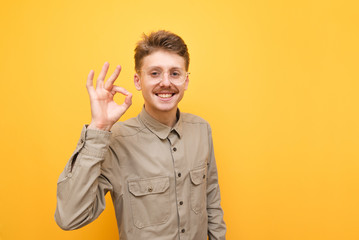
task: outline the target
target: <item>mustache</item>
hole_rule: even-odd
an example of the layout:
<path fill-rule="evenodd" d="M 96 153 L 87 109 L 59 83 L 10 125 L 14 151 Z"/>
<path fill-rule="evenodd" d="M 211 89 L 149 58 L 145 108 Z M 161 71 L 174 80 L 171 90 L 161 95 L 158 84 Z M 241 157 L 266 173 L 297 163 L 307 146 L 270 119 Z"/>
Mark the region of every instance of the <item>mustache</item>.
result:
<path fill-rule="evenodd" d="M 160 92 L 166 92 L 177 93 L 180 91 L 176 88 L 172 87 L 157 87 L 152 91 L 157 93 Z"/>

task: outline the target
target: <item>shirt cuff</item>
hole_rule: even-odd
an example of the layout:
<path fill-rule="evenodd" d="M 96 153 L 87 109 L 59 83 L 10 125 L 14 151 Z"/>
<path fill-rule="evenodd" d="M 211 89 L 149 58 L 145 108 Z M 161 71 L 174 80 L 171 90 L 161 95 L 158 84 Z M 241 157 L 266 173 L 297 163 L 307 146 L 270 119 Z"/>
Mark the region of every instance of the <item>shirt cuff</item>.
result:
<path fill-rule="evenodd" d="M 108 131 L 105 131 L 93 129 L 87 129 L 88 125 L 84 125 L 84 126 L 81 133 L 80 143 L 83 147 L 82 148 L 82 153 L 93 156 L 103 158 L 106 153 L 108 149 L 109 143 L 110 145 L 110 140 L 112 133 Z"/>

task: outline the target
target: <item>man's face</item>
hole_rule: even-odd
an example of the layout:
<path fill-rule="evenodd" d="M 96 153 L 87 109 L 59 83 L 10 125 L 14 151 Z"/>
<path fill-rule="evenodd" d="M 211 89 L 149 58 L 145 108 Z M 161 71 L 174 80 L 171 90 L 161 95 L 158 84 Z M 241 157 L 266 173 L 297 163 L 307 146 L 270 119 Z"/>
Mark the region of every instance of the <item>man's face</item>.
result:
<path fill-rule="evenodd" d="M 150 113 L 159 114 L 163 112 L 174 112 L 177 110 L 177 106 L 184 94 L 184 92 L 187 88 L 189 79 L 186 73 L 184 58 L 175 53 L 162 50 L 158 50 L 143 58 L 141 70 L 140 74 L 135 74 L 134 80 L 137 90 L 142 90 L 142 94 L 144 98 L 146 111 Z M 171 82 L 169 78 L 174 78 L 179 73 L 185 74 L 183 76 L 183 82 L 179 84 Z M 162 74 L 161 81 L 154 81 L 156 75 Z"/>

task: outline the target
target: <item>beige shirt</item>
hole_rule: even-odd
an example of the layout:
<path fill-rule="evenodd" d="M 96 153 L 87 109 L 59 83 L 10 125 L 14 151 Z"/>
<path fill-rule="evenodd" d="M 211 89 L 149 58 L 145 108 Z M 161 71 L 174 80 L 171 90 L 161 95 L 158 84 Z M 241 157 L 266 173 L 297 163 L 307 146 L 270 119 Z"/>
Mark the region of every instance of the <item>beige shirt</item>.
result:
<path fill-rule="evenodd" d="M 223 213 L 220 203 L 220 195 L 216 164 L 213 151 L 211 129 L 207 122 L 195 115 L 177 112 L 178 120 L 173 129 L 154 120 L 144 109 L 137 117 L 115 124 L 110 132 L 83 128 L 77 147 L 59 178 L 57 190 L 57 206 L 55 216 L 56 223 L 63 229 L 68 230 L 79 228 L 91 222 L 98 217 L 105 207 L 105 194 L 110 191 L 115 209 L 120 238 L 122 240 L 173 240 L 177 239 L 196 240 L 206 240 L 208 235 L 210 240 L 225 239 L 226 228 L 223 218 Z"/>

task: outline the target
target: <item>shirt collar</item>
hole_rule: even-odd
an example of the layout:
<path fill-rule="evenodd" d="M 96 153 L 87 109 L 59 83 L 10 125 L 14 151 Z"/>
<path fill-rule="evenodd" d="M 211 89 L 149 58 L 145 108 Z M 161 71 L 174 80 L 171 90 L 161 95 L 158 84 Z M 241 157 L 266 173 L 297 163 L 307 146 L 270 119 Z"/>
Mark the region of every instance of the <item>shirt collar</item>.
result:
<path fill-rule="evenodd" d="M 144 107 L 139 115 L 140 119 L 148 129 L 156 135 L 161 139 L 166 139 L 171 132 L 172 131 L 176 132 L 181 139 L 182 135 L 182 118 L 179 110 L 178 108 L 176 114 L 177 118 L 177 122 L 172 128 L 166 125 L 161 123 L 155 119 L 147 113 Z"/>

